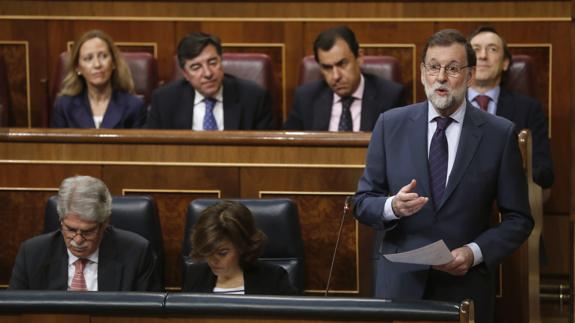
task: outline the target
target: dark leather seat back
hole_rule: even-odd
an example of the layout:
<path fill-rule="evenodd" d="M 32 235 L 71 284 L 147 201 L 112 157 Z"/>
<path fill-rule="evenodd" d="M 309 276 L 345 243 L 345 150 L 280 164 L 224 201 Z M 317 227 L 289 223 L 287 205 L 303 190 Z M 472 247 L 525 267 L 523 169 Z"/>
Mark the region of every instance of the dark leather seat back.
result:
<path fill-rule="evenodd" d="M 158 85 L 159 79 L 157 66 L 157 62 L 152 54 L 145 52 L 122 52 L 121 54 L 130 69 L 134 84 L 134 93 L 138 96 L 148 105 L 151 100 L 151 95 L 153 91 Z M 62 52 L 59 56 L 53 76 L 51 87 L 51 103 L 53 104 L 56 99 L 58 93 L 61 89 L 61 85 L 66 75 L 67 71 L 66 67 L 68 63 L 69 56 L 68 52 Z"/>
<path fill-rule="evenodd" d="M 268 91 L 273 91 L 273 71 L 270 57 L 266 54 L 260 53 L 222 53 L 222 66 L 225 73 L 244 79 L 253 81 Z M 172 81 L 183 77 L 183 75 L 176 55 L 174 57 L 174 65 L 172 77 Z"/>
<path fill-rule="evenodd" d="M 363 72 L 376 75 L 385 79 L 402 84 L 401 67 L 397 58 L 390 56 L 364 56 L 364 62 L 361 68 Z M 319 65 L 315 60 L 314 55 L 303 57 L 300 67 L 300 73 L 299 84 L 301 85 L 309 82 L 323 79 Z"/>
<path fill-rule="evenodd" d="M 512 55 L 512 60 L 513 62 L 508 71 L 501 85 L 508 90 L 518 92 L 528 96 L 535 97 L 535 79 L 534 62 L 533 58 L 527 55 L 520 54 Z"/>
<path fill-rule="evenodd" d="M 110 224 L 121 229 L 137 233 L 149 241 L 157 256 L 161 277 L 163 277 L 164 255 L 164 250 L 162 232 L 159 218 L 154 200 L 148 196 L 114 196 L 112 202 L 112 213 L 110 219 Z M 48 199 L 45 210 L 44 233 L 60 229 L 59 218 L 57 212 L 57 196 L 53 196 Z"/>
<path fill-rule="evenodd" d="M 304 252 L 300 229 L 298 211 L 294 202 L 288 199 L 236 199 L 251 211 L 255 221 L 256 227 L 263 231 L 267 236 L 268 240 L 260 259 L 283 267 L 288 273 L 292 284 L 299 292 L 303 292 L 305 275 L 304 264 Z M 193 247 L 190 240 L 192 228 L 200 214 L 205 208 L 220 201 L 219 199 L 197 199 L 190 203 L 187 218 L 182 249 L 182 258 L 184 266 L 192 264 L 193 260 L 188 256 Z"/>
<path fill-rule="evenodd" d="M 12 110 L 11 97 L 8 75 L 7 67 L 4 59 L 2 55 L 0 55 L 0 127 L 6 127 L 11 125 Z"/>

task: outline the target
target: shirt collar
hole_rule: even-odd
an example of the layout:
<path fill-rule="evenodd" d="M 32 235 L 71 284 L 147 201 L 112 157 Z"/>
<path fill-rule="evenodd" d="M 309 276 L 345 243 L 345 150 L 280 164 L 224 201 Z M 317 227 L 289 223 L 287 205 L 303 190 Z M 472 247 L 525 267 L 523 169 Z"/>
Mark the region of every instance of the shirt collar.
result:
<path fill-rule="evenodd" d="M 194 105 L 196 105 L 202 102 L 205 98 L 201 93 L 194 89 L 195 92 Z M 220 87 L 220 88 L 216 94 L 213 98 L 214 99 L 219 102 L 223 102 L 223 83 Z"/>
<path fill-rule="evenodd" d="M 91 261 L 93 263 L 98 263 L 99 255 L 98 257 L 99 252 L 99 248 L 95 250 L 95 252 L 88 256 L 87 259 Z M 69 266 L 75 263 L 79 258 L 74 255 L 67 249 L 68 257 L 68 264 Z"/>
<path fill-rule="evenodd" d="M 465 113 L 467 102 L 466 100 L 463 100 L 462 104 L 460 105 L 456 111 L 449 116 L 451 118 L 456 122 L 461 124 L 463 121 L 465 114 Z M 432 122 L 436 117 L 441 117 L 441 115 L 437 112 L 433 106 L 433 104 L 428 99 L 428 122 Z"/>
<path fill-rule="evenodd" d="M 352 93 L 351 97 L 353 97 L 355 101 L 356 100 L 362 100 L 365 86 L 365 83 L 364 78 L 362 74 L 360 74 L 360 82 L 356 90 Z M 334 102 L 340 102 L 342 98 L 334 92 L 333 101 Z"/>
<path fill-rule="evenodd" d="M 476 96 L 480 95 L 484 95 L 488 96 L 497 106 L 497 103 L 501 89 L 499 85 L 489 90 L 484 93 L 480 93 L 471 87 L 468 88 L 468 100 L 472 103 Z"/>

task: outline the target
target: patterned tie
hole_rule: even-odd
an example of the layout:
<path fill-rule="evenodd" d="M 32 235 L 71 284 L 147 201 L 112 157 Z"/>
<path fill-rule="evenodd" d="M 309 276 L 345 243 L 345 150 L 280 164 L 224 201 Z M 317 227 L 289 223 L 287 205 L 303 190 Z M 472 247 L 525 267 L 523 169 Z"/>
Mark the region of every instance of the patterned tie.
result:
<path fill-rule="evenodd" d="M 429 153 L 428 164 L 432 193 L 432 197 L 435 207 L 439 205 L 443 197 L 446 185 L 448 162 L 448 145 L 447 138 L 445 134 L 445 130 L 454 119 L 447 117 L 436 117 L 435 119 L 437 126 L 431 141 Z"/>
<path fill-rule="evenodd" d="M 83 273 L 86 263 L 90 260 L 86 259 L 79 259 L 74 262 L 75 270 L 74 276 L 72 280 L 71 285 L 69 289 L 71 291 L 87 291 L 87 288 L 85 278 Z"/>
<path fill-rule="evenodd" d="M 353 104 L 354 98 L 350 96 L 348 97 L 341 98 L 342 110 L 338 127 L 338 131 L 353 131 L 353 126 L 351 113 L 350 109 L 352 102 Z"/>
<path fill-rule="evenodd" d="M 205 113 L 203 123 L 203 129 L 206 130 L 218 130 L 218 127 L 214 116 L 213 111 L 216 101 L 215 99 L 211 98 L 206 98 L 204 99 L 205 105 Z"/>
<path fill-rule="evenodd" d="M 488 106 L 490 99 L 490 97 L 486 95 L 477 95 L 474 99 L 478 104 L 483 111 L 487 111 L 488 110 Z"/>

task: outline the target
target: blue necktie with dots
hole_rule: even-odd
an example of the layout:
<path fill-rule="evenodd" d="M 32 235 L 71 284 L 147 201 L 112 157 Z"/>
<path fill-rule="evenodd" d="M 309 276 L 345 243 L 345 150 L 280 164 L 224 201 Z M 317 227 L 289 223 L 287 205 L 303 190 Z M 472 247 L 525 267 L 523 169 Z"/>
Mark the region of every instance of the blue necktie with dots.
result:
<path fill-rule="evenodd" d="M 215 99 L 211 98 L 206 98 L 204 99 L 205 105 L 205 113 L 203 121 L 203 129 L 206 130 L 218 130 L 217 122 L 216 122 L 213 111 L 216 101 Z"/>

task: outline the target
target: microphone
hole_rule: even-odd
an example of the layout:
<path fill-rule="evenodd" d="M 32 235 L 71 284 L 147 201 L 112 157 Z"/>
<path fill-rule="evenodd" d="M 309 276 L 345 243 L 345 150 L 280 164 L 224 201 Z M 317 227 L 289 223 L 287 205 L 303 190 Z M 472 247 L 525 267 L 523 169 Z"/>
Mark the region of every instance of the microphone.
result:
<path fill-rule="evenodd" d="M 350 205 L 352 204 L 352 196 L 347 196 L 344 205 L 340 222 L 340 225 L 338 233 L 334 250 L 331 258 L 331 262 L 326 286 L 324 296 L 328 296 L 328 293 L 334 266 L 336 256 L 342 232 L 344 221 L 346 216 L 350 209 Z"/>

